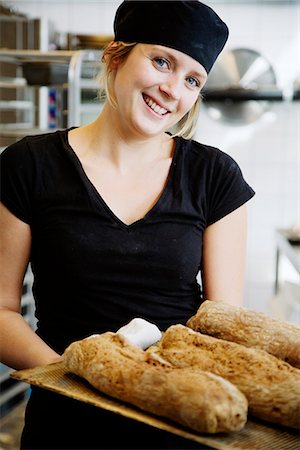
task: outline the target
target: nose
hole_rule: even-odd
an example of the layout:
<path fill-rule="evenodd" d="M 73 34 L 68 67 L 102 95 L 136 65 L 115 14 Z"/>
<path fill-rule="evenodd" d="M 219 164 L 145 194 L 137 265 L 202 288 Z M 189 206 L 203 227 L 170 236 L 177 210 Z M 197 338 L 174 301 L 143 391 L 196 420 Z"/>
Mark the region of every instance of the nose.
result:
<path fill-rule="evenodd" d="M 182 83 L 181 78 L 175 75 L 174 76 L 168 75 L 168 78 L 163 81 L 160 85 L 160 91 L 162 92 L 170 98 L 178 101 L 181 95 Z"/>

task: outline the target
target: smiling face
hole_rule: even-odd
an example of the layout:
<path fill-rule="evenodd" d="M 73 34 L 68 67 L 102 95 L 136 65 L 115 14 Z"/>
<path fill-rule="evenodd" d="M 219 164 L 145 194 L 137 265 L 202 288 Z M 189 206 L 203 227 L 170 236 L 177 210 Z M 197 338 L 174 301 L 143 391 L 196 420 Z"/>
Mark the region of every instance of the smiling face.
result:
<path fill-rule="evenodd" d="M 115 118 L 123 128 L 138 135 L 156 135 L 169 129 L 179 121 L 192 107 L 198 98 L 207 76 L 205 70 L 197 61 L 185 54 L 173 49 L 157 45 L 137 44 L 131 51 L 124 61 L 115 61 L 114 94 L 118 106 L 114 113 Z"/>

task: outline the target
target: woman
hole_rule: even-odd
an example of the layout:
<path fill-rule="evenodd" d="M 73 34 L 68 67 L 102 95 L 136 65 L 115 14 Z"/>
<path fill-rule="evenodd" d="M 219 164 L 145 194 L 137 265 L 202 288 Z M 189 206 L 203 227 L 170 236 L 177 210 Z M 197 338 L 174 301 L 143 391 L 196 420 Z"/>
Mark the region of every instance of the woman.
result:
<path fill-rule="evenodd" d="M 227 27 L 211 8 L 199 2 L 145 2 L 125 1 L 118 8 L 114 22 L 115 38 L 103 54 L 106 73 L 107 100 L 99 117 L 86 126 L 23 139 L 5 150 L 2 156 L 1 252 L 2 268 L 0 276 L 2 360 L 9 366 L 20 369 L 59 361 L 67 344 L 92 334 L 116 330 L 136 316 L 149 320 L 163 330 L 175 323 L 185 323 L 205 298 L 238 304 L 242 302 L 246 231 L 246 202 L 255 194 L 244 180 L 237 164 L 221 151 L 189 139 L 195 127 L 202 89 L 211 68 L 227 39 Z M 162 432 L 49 392 L 33 388 L 26 412 L 26 423 L 22 438 L 21 448 L 192 448 L 193 444 Z M 23 276 L 30 260 L 34 276 L 34 293 L 38 326 L 35 334 L 19 314 Z M 202 292 L 195 278 L 200 269 L 203 281 Z M 176 125 L 177 137 L 169 133 Z"/>

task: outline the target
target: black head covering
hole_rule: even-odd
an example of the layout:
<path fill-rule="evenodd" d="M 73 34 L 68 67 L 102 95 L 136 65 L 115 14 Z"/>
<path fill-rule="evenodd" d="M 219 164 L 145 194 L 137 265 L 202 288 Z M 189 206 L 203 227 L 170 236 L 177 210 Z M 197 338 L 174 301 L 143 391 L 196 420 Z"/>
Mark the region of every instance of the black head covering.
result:
<path fill-rule="evenodd" d="M 208 6 L 198 1 L 141 1 L 125 0 L 117 10 L 114 22 L 115 41 L 147 43 L 166 46 L 180 51 L 190 56 L 201 64 L 205 69 L 207 73 L 210 71 L 216 59 L 226 43 L 228 36 L 228 29 L 226 25 L 214 11 Z"/>

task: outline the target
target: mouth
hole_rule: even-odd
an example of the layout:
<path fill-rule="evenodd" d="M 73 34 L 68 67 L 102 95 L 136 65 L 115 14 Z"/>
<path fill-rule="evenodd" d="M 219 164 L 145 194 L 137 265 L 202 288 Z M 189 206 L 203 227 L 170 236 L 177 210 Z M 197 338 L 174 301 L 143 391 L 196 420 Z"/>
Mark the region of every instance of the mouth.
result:
<path fill-rule="evenodd" d="M 150 97 L 144 94 L 143 93 L 143 98 L 148 107 L 149 107 L 156 113 L 161 116 L 163 116 L 170 112 L 170 111 L 158 104 Z"/>

